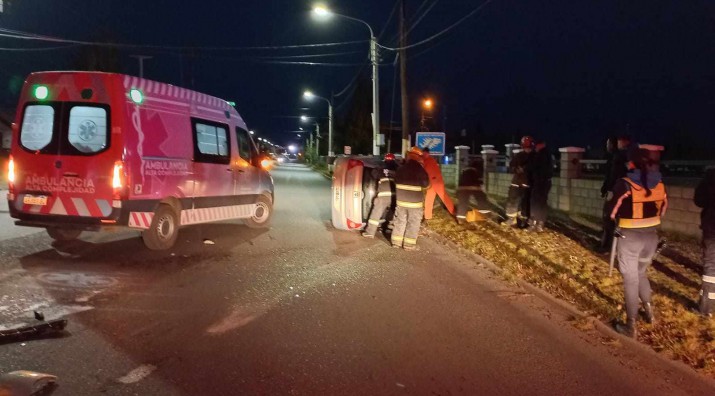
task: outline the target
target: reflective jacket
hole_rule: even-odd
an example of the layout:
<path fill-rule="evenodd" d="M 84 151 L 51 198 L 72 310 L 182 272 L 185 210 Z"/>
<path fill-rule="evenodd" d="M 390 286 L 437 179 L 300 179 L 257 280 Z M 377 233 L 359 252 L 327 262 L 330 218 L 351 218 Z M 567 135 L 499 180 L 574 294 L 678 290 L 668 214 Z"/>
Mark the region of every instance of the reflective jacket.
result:
<path fill-rule="evenodd" d="M 409 208 L 419 208 L 423 207 L 424 196 L 423 191 L 430 186 L 429 179 L 427 174 L 419 162 L 412 160 L 408 160 L 404 165 L 397 169 L 395 173 L 396 202 L 397 206 Z"/>
<path fill-rule="evenodd" d="M 394 179 L 395 175 L 395 171 L 383 169 L 381 173 L 382 177 L 378 181 L 377 193 L 377 197 L 392 197 L 395 193 L 395 183 Z"/>
<path fill-rule="evenodd" d="M 533 152 L 529 153 L 522 151 L 513 155 L 509 166 L 510 170 L 513 174 L 511 185 L 519 187 L 529 187 L 529 183 L 528 176 L 530 172 L 533 160 Z"/>
<path fill-rule="evenodd" d="M 614 208 L 611 214 L 611 218 L 616 219 L 619 227 L 624 228 L 640 228 L 655 227 L 661 223 L 661 216 L 664 215 L 667 208 L 667 197 L 664 185 L 658 176 L 657 183 L 650 182 L 649 184 L 656 184 L 650 188 L 651 192 L 651 196 L 646 196 L 646 190 L 642 185 L 635 181 L 639 178 L 626 177 L 618 180 L 614 186 L 614 197 L 615 203 Z"/>

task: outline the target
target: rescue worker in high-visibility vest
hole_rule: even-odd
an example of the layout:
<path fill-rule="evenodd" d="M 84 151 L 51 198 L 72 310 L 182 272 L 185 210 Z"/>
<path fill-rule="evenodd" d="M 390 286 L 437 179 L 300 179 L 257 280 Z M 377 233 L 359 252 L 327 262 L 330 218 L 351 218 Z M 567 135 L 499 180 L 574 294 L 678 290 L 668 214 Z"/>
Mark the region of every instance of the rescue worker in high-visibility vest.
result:
<path fill-rule="evenodd" d="M 694 201 L 697 206 L 703 209 L 701 213 L 701 221 L 703 252 L 703 264 L 702 285 L 700 293 L 699 312 L 705 316 L 711 316 L 715 311 L 715 168 L 708 168 L 705 175 L 696 188 L 694 196 Z"/>
<path fill-rule="evenodd" d="M 529 215 L 529 193 L 530 187 L 528 177 L 533 156 L 534 141 L 532 137 L 528 136 L 524 136 L 521 140 L 521 146 L 522 150 L 518 153 L 514 154 L 510 162 L 510 169 L 513 174 L 512 180 L 508 192 L 506 207 L 506 212 L 507 218 L 506 225 L 517 227 L 520 219 L 524 223 L 528 222 Z"/>
<path fill-rule="evenodd" d="M 650 323 L 654 322 L 654 312 L 651 300 L 651 289 L 646 271 L 656 253 L 658 242 L 657 227 L 661 222 L 661 217 L 665 214 L 667 207 L 667 197 L 665 187 L 661 179 L 661 174 L 656 170 L 647 150 L 638 149 L 631 152 L 628 164 L 629 171 L 625 177 L 618 180 L 614 186 L 613 209 L 611 215 L 622 235 L 617 244 L 618 267 L 623 277 L 626 312 L 626 324 L 617 323 L 615 327 L 618 332 L 630 337 L 635 337 L 637 332 L 636 324 L 639 308 L 639 298 L 643 306 L 646 322 Z"/>
<path fill-rule="evenodd" d="M 488 199 L 482 189 L 483 181 L 483 163 L 481 159 L 473 159 L 463 171 L 460 176 L 457 191 L 457 195 L 458 199 L 456 216 L 458 225 L 466 222 L 467 214 L 470 204 L 471 197 L 474 197 L 477 202 L 477 207 L 480 212 L 489 212 L 488 207 Z"/>
<path fill-rule="evenodd" d="M 428 220 L 433 218 L 433 208 L 436 196 L 439 196 L 450 215 L 454 215 L 454 204 L 446 191 L 440 167 L 437 161 L 430 154 L 429 148 L 422 148 L 423 158 L 422 164 L 430 180 L 430 188 L 426 191 L 425 198 L 424 218 Z"/>
<path fill-rule="evenodd" d="M 398 168 L 395 174 L 396 200 L 394 227 L 392 232 L 391 241 L 393 247 L 402 247 L 407 250 L 415 250 L 424 210 L 424 190 L 429 187 L 429 179 L 427 174 L 420 163 L 422 159 L 422 151 L 413 147 L 407 154 L 406 163 Z"/>
<path fill-rule="evenodd" d="M 387 215 L 394 206 L 395 200 L 395 183 L 394 178 L 397 167 L 396 159 L 394 154 L 389 153 L 384 156 L 385 165 L 383 169 L 378 171 L 380 175 L 377 186 L 377 194 L 373 201 L 373 205 L 369 217 L 368 224 L 362 235 L 368 238 L 374 238 L 382 220 L 389 221 Z"/>

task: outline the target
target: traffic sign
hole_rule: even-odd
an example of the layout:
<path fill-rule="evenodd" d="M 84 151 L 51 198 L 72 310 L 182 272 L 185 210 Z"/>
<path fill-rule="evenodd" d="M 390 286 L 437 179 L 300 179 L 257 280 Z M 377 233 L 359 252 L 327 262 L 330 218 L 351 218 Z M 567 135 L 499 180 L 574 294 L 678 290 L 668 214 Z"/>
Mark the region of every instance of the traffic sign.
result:
<path fill-rule="evenodd" d="M 430 155 L 445 155 L 446 141 L 446 137 L 444 132 L 416 132 L 416 146 L 419 148 L 429 148 Z"/>

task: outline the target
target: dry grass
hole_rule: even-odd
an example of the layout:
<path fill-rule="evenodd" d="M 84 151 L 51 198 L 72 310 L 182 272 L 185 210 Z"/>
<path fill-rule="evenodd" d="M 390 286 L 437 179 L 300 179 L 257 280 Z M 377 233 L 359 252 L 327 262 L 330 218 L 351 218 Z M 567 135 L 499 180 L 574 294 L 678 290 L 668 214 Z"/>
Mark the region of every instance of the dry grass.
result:
<path fill-rule="evenodd" d="M 583 237 L 588 233 L 573 224 L 564 224 L 560 221 L 541 234 L 534 234 L 502 226 L 491 221 L 476 223 L 469 229 L 458 225 L 442 210 L 436 210 L 435 218 L 428 223 L 429 228 L 465 248 L 491 261 L 505 270 L 505 278 L 518 277 L 540 287 L 555 296 L 574 304 L 582 310 L 605 322 L 618 318 L 625 318 L 622 278 L 616 269 L 612 277 L 608 278 L 608 256 L 596 254 L 588 248 L 588 238 Z M 715 378 L 715 319 L 704 319 L 689 310 L 696 305 L 700 284 L 700 248 L 693 240 L 679 240 L 671 243 L 648 271 L 654 293 L 654 305 L 658 319 L 654 326 L 639 322 L 639 340 L 671 358 L 683 361 L 704 374 Z"/>

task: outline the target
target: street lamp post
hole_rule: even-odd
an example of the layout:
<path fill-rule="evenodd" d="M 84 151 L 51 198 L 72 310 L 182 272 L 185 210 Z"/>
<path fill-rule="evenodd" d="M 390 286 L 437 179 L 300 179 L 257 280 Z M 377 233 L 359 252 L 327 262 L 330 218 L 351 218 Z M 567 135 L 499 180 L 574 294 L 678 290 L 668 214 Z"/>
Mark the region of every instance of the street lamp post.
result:
<path fill-rule="evenodd" d="M 372 116 L 373 132 L 373 155 L 379 156 L 380 150 L 378 145 L 379 123 L 380 119 L 379 114 L 379 81 L 378 66 L 377 45 L 377 41 L 372 28 L 368 23 L 360 19 L 333 12 L 323 6 L 317 6 L 312 10 L 316 16 L 323 17 L 335 16 L 361 23 L 367 27 L 370 33 L 370 59 L 372 66 L 373 100 L 373 112 Z"/>
<path fill-rule="evenodd" d="M 317 98 L 325 101 L 328 105 L 328 118 L 329 126 L 328 124 L 329 129 L 328 134 L 328 158 L 334 157 L 333 146 L 333 108 L 332 101 L 328 99 L 314 94 L 310 91 L 305 91 L 303 96 L 307 99 Z"/>
<path fill-rule="evenodd" d="M 420 123 L 420 128 L 423 132 L 427 130 L 426 127 L 426 121 L 425 110 L 429 111 L 433 108 L 433 103 L 431 99 L 424 99 L 423 104 Z"/>

